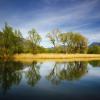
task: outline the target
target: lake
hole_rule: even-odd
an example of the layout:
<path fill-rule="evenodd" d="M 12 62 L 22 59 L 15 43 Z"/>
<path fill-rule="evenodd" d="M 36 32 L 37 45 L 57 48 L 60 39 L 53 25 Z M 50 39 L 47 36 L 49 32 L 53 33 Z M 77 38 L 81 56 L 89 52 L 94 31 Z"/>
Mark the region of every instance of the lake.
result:
<path fill-rule="evenodd" d="M 0 100 L 5 100 L 9 99 L 18 100 L 34 100 L 32 99 L 41 100 L 85 100 L 100 100 L 100 61 L 88 61 L 90 62 L 84 61 L 79 61 L 65 62 L 45 61 L 40 62 L 34 61 L 31 63 L 24 63 L 17 61 L 18 62 L 12 61 L 5 61 L 7 62 L 0 61 Z"/>

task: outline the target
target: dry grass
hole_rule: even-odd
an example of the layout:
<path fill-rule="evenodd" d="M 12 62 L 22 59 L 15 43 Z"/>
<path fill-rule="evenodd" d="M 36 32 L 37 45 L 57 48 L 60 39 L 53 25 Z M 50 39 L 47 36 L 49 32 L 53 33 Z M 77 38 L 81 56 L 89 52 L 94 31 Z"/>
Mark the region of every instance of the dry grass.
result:
<path fill-rule="evenodd" d="M 32 63 L 33 61 L 40 62 L 49 62 L 47 61 L 51 62 L 53 61 L 56 62 L 67 62 L 80 61 L 87 61 L 100 60 L 100 59 L 96 58 L 88 58 L 90 59 L 86 58 L 87 59 L 83 58 L 76 58 L 72 59 L 15 59 L 15 61 L 19 61 L 25 63 Z"/>
<path fill-rule="evenodd" d="M 99 59 L 100 61 L 100 54 L 33 54 L 35 55 L 31 54 L 16 54 L 12 57 L 14 57 L 14 59 L 25 59 L 23 60 L 28 59 Z"/>

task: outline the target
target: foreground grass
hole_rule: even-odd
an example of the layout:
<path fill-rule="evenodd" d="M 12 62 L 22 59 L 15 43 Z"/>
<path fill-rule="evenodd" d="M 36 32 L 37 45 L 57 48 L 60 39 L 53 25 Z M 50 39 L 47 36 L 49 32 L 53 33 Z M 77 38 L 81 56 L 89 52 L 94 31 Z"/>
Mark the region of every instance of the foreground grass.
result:
<path fill-rule="evenodd" d="M 57 61 L 55 60 L 60 61 L 67 61 L 65 60 L 70 61 L 83 61 L 96 60 L 100 60 L 100 54 L 33 54 L 35 55 L 31 54 L 16 54 L 12 57 L 16 60 L 19 61 L 29 61 L 30 62 L 35 60 L 36 61 L 52 60 L 54 60 Z"/>

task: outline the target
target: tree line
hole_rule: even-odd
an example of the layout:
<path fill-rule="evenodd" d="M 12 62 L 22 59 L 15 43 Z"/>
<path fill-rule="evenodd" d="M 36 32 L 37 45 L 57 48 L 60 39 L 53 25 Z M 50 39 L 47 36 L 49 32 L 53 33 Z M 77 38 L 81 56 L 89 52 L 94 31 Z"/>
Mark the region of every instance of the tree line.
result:
<path fill-rule="evenodd" d="M 27 39 L 23 38 L 22 33 L 21 34 L 20 30 L 15 30 L 10 26 L 6 23 L 3 29 L 2 30 L 1 32 L 0 30 L 0 55 L 3 56 L 7 56 L 12 55 L 18 53 L 36 53 L 41 52 L 38 50 L 40 50 L 39 48 L 43 49 L 44 48 L 39 45 L 39 44 L 41 40 L 41 36 L 37 33 L 35 29 L 30 30 L 28 33 L 28 37 Z"/>
<path fill-rule="evenodd" d="M 34 28 L 29 31 L 28 33 L 28 37 L 26 38 L 23 37 L 21 32 L 19 31 L 21 30 L 15 30 L 10 26 L 9 26 L 6 22 L 4 27 L 0 32 L 0 56 L 4 56 L 11 55 L 18 53 L 18 54 L 21 53 L 34 53 L 32 54 L 41 53 L 86 53 L 91 52 L 91 49 L 88 49 L 88 40 L 84 36 L 79 33 L 71 32 L 62 33 L 59 29 L 55 29 L 48 33 L 47 32 L 46 38 L 48 38 L 50 42 L 53 46 L 52 48 L 47 48 L 40 46 L 40 43 L 42 39 L 38 32 L 34 29 Z M 94 53 L 93 51 L 92 49 L 92 53 Z"/>
<path fill-rule="evenodd" d="M 58 30 L 60 29 L 54 29 L 52 32 L 47 34 L 47 36 L 51 42 L 53 44 L 54 48 L 58 53 L 59 51 L 56 50 L 60 50 L 60 52 L 64 53 L 87 53 L 88 47 L 88 40 L 83 36 L 79 33 L 71 32 L 62 33 Z"/>

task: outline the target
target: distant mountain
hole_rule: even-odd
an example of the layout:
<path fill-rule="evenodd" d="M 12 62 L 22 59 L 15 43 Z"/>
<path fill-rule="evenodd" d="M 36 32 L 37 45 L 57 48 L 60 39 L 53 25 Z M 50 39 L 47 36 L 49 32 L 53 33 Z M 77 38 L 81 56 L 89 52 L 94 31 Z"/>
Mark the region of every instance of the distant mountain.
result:
<path fill-rule="evenodd" d="M 100 42 L 94 42 L 90 44 L 89 47 L 93 46 L 97 45 L 95 46 L 100 46 Z"/>

